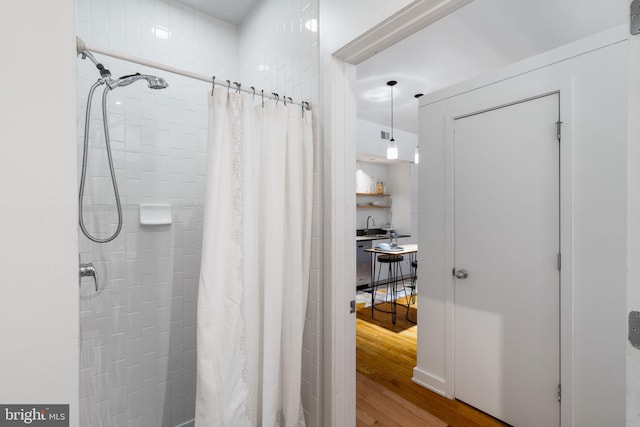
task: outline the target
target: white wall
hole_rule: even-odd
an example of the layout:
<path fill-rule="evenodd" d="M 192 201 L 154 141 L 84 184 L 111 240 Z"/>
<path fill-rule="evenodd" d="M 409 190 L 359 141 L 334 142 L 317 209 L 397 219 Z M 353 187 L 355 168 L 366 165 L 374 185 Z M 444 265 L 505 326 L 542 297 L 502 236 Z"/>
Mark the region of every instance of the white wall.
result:
<path fill-rule="evenodd" d="M 563 111 L 571 110 L 571 114 L 562 118 L 564 123 L 563 144 L 570 143 L 572 151 L 562 153 L 571 157 L 563 160 L 563 183 L 571 182 L 570 194 L 564 194 L 563 205 L 572 209 L 573 218 L 563 218 L 563 236 L 573 237 L 562 249 L 567 259 L 563 258 L 563 296 L 572 295 L 572 301 L 563 300 L 563 332 L 570 332 L 562 337 L 563 355 L 563 373 L 563 422 L 573 419 L 573 426 L 625 425 L 625 360 L 621 345 L 626 340 L 626 269 L 627 263 L 626 204 L 626 134 L 627 100 L 626 43 L 617 41 L 626 39 L 624 29 L 617 29 L 507 68 L 498 72 L 427 97 L 421 104 L 421 139 L 426 142 L 421 148 L 425 154 L 420 166 L 420 234 L 421 256 L 420 294 L 425 295 L 423 316 L 419 317 L 418 356 L 415 378 L 442 392 L 451 387 L 447 369 L 447 292 L 452 283 L 450 273 L 452 266 L 446 264 L 447 242 L 446 231 L 451 219 L 445 189 L 445 123 L 454 112 L 460 113 L 462 107 L 471 109 L 513 95 L 539 87 L 563 87 Z M 573 58 L 577 50 L 587 51 L 603 44 L 611 45 Z M 572 398 L 574 403 L 573 414 L 566 407 Z M 572 99 L 567 99 L 567 87 L 572 89 Z"/>
<path fill-rule="evenodd" d="M 413 240 L 417 240 L 417 209 L 418 205 L 417 196 L 417 165 L 403 161 L 389 164 L 360 161 L 356 163 L 356 193 L 367 193 L 372 192 L 371 186 L 380 180 L 384 183 L 385 191 L 390 196 L 382 198 L 373 196 L 356 196 L 356 228 L 361 229 L 366 228 L 368 216 L 372 216 L 375 222 L 375 227 L 370 228 L 379 228 L 388 223 L 393 224 L 394 228 L 401 234 L 408 234 L 412 236 Z M 365 208 L 357 206 L 370 204 L 372 202 L 378 202 L 382 205 L 390 206 L 390 208 Z"/>
<path fill-rule="evenodd" d="M 365 162 L 357 162 L 355 175 L 356 181 L 356 192 L 361 193 L 368 193 L 375 192 L 375 184 L 378 182 L 383 182 L 385 194 L 389 194 L 388 169 L 387 165 Z M 374 222 L 369 222 L 369 228 L 381 228 L 386 224 L 391 222 L 391 209 L 385 208 L 368 208 L 356 207 L 356 228 L 361 229 L 366 228 L 367 222 L 367 218 L 371 216 Z M 367 205 L 372 202 L 377 202 L 382 205 L 386 206 L 394 202 L 394 194 L 390 197 L 381 197 L 357 196 L 356 205 Z M 373 192 L 372 185 L 374 186 Z"/>
<path fill-rule="evenodd" d="M 169 88 L 152 91 L 142 82 L 114 90 L 109 94 L 110 128 L 114 160 L 123 207 L 124 225 L 121 235 L 109 244 L 95 244 L 80 234 L 81 261 L 95 263 L 103 289 L 96 294 L 89 279 L 83 279 L 80 302 L 80 385 L 80 413 L 82 427 L 102 425 L 175 426 L 194 418 L 196 382 L 196 302 L 200 264 L 207 149 L 207 97 L 212 86 L 207 83 L 96 54 L 115 77 L 136 72 L 156 74 L 168 80 Z M 95 2 L 90 0 L 78 0 L 78 33 L 87 43 L 207 75 L 215 74 L 221 79 L 236 79 L 238 75 L 238 36 L 236 27 L 191 9 L 173 0 L 156 0 Z M 92 113 L 91 145 L 84 218 L 90 229 L 103 236 L 115 228 L 115 214 L 101 130 L 100 90 L 95 98 Z M 91 62 L 78 59 L 78 146 L 82 143 L 85 107 L 88 89 L 99 75 Z M 139 206 L 142 202 L 171 204 L 173 224 L 165 226 L 139 226 Z M 169 31 L 169 39 L 156 38 L 153 32 L 155 25 Z"/>
<path fill-rule="evenodd" d="M 318 19 L 318 0 L 296 0 L 292 1 L 264 0 L 260 1 L 240 26 L 239 37 L 239 54 L 240 78 L 244 86 L 252 86 L 292 98 L 296 101 L 304 100 L 312 103 L 313 111 L 305 113 L 314 115 L 314 141 L 315 148 L 311 278 L 303 341 L 302 388 L 302 399 L 307 427 L 324 426 L 322 419 L 322 342 L 322 326 L 321 322 L 322 292 L 321 270 L 322 266 L 321 202 L 322 198 L 321 168 L 322 162 L 322 147 L 319 141 L 318 117 L 319 103 L 318 33 L 306 28 L 305 23 L 312 19 Z M 296 105 L 289 108 L 301 108 Z"/>
<path fill-rule="evenodd" d="M 356 148 L 359 159 L 364 160 L 357 163 L 356 170 L 356 178 L 361 172 L 370 178 L 381 178 L 386 184 L 386 192 L 392 194 L 392 209 L 381 212 L 374 210 L 358 209 L 356 216 L 356 228 L 364 228 L 368 215 L 373 215 L 378 225 L 382 224 L 379 219 L 392 223 L 400 233 L 413 235 L 413 239 L 417 238 L 417 171 L 418 166 L 413 163 L 415 150 L 418 144 L 418 135 L 413 133 L 394 128 L 394 135 L 398 148 L 398 160 L 390 161 L 385 161 L 388 140 L 381 139 L 381 131 L 390 132 L 390 127 L 357 118 L 356 125 Z M 356 192 L 363 192 L 366 185 L 366 179 L 356 180 Z M 368 157 L 372 158 L 372 163 L 365 161 Z"/>
<path fill-rule="evenodd" d="M 393 196 L 393 202 L 391 210 L 391 220 L 398 233 L 411 235 L 411 242 L 417 242 L 418 202 L 418 181 L 417 176 L 418 170 L 418 166 L 413 163 L 405 162 L 388 165 L 389 174 L 388 183 L 389 191 Z"/>
<path fill-rule="evenodd" d="M 71 426 L 78 426 L 78 286 L 75 115 L 75 6 L 72 0 L 53 2 L 25 0 L 9 0 L 0 5 L 0 37 L 3 41 L 3 65 L 0 69 L 3 101 L 0 106 L 2 121 L 0 128 L 0 179 L 2 183 L 2 216 L 0 252 L 0 334 L 2 341 L 0 402 L 20 404 L 70 404 Z M 55 75 L 55 84 L 49 84 L 46 75 Z"/>
<path fill-rule="evenodd" d="M 365 8 L 360 0 L 321 0 L 322 14 L 323 47 L 332 53 L 342 47 L 406 6 L 415 2 L 411 0 L 394 0 L 390 1 L 380 0 L 367 1 Z"/>
<path fill-rule="evenodd" d="M 637 77 L 640 72 L 640 36 L 629 35 L 629 70 L 628 81 L 629 105 L 627 125 L 628 129 L 628 157 L 627 162 L 628 174 L 628 251 L 627 302 L 627 312 L 640 311 L 640 247 L 640 139 L 636 136 L 640 134 L 640 120 L 637 119 L 640 115 L 640 81 Z M 627 427 L 640 425 L 640 362 L 640 351 L 636 349 L 627 341 L 626 345 L 627 357 Z"/>
<path fill-rule="evenodd" d="M 386 153 L 387 145 L 389 141 L 381 138 L 381 131 L 390 132 L 391 130 L 389 126 L 383 125 L 360 119 L 356 120 L 356 152 L 371 154 L 380 158 L 386 158 Z M 413 162 L 414 158 L 415 149 L 418 144 L 418 135 L 414 133 L 409 132 L 398 129 L 394 129 L 394 138 L 398 147 L 398 160 Z"/>

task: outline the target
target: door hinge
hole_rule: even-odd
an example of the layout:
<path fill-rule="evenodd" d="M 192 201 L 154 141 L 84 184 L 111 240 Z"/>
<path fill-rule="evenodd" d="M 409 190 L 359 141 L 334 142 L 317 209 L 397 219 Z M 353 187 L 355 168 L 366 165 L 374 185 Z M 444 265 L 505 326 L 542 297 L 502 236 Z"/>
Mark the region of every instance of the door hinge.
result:
<path fill-rule="evenodd" d="M 557 268 L 560 272 L 561 270 L 561 253 L 558 253 L 557 256 Z"/>
<path fill-rule="evenodd" d="M 556 123 L 557 129 L 557 140 L 560 141 L 561 139 L 561 133 L 562 121 L 558 120 Z"/>
<path fill-rule="evenodd" d="M 557 398 L 560 403 L 561 400 L 561 384 L 558 384 L 557 394 Z"/>
<path fill-rule="evenodd" d="M 356 309 L 356 304 L 355 300 L 351 300 L 350 303 L 350 314 L 351 314 L 355 313 Z"/>
<path fill-rule="evenodd" d="M 630 6 L 630 32 L 632 35 L 636 35 L 640 34 L 640 0 L 634 0 Z"/>
<path fill-rule="evenodd" d="M 633 347 L 640 350 L 640 311 L 631 311 L 629 314 L 629 340 Z"/>

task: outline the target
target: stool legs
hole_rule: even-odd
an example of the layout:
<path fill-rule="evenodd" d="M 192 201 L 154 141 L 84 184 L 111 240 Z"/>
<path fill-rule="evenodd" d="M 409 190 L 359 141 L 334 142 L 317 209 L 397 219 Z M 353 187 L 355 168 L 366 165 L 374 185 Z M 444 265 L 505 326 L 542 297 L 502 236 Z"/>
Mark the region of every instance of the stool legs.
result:
<path fill-rule="evenodd" d="M 392 316 L 392 324 L 396 324 L 397 302 L 399 282 L 402 282 L 402 286 L 404 287 L 404 281 L 401 264 L 398 260 L 397 262 L 388 263 L 388 274 L 387 291 L 386 295 L 391 295 L 392 310 L 389 312 Z M 372 295 L 372 319 L 374 315 L 375 301 L 377 293 L 377 288 L 380 280 L 380 274 L 381 268 L 378 272 L 378 276 L 376 281 L 378 284 L 374 284 Z M 383 310 L 377 309 L 380 311 L 385 311 Z"/>
<path fill-rule="evenodd" d="M 417 266 L 418 264 L 416 259 L 411 262 L 411 268 L 412 272 L 411 277 L 411 283 L 409 287 L 410 289 L 410 297 L 408 297 L 407 302 L 408 302 L 407 307 L 406 320 L 412 323 L 416 323 L 416 321 L 409 319 L 409 311 L 410 306 L 416 302 L 416 297 L 417 291 L 416 293 L 417 271 Z"/>

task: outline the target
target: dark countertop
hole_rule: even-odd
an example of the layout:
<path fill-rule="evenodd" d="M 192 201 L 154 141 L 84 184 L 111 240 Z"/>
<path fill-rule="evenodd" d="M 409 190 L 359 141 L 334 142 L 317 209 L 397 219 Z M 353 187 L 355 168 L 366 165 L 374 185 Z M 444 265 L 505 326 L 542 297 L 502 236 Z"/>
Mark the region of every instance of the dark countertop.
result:
<path fill-rule="evenodd" d="M 375 235 L 370 235 L 356 236 L 356 241 L 366 241 L 377 240 L 388 239 L 391 237 L 387 234 L 377 234 Z M 398 234 L 397 238 L 402 238 L 411 237 L 411 235 Z"/>

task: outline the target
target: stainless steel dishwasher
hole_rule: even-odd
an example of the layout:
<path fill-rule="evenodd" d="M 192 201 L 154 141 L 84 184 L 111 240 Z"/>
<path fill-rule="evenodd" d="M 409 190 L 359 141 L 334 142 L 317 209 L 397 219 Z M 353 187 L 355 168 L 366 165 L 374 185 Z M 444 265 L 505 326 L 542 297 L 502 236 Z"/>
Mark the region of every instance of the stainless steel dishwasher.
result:
<path fill-rule="evenodd" d="M 372 240 L 365 240 L 356 242 L 357 256 L 357 287 L 362 287 L 369 286 L 371 282 L 371 253 L 365 251 L 365 249 L 369 249 L 372 248 Z"/>

